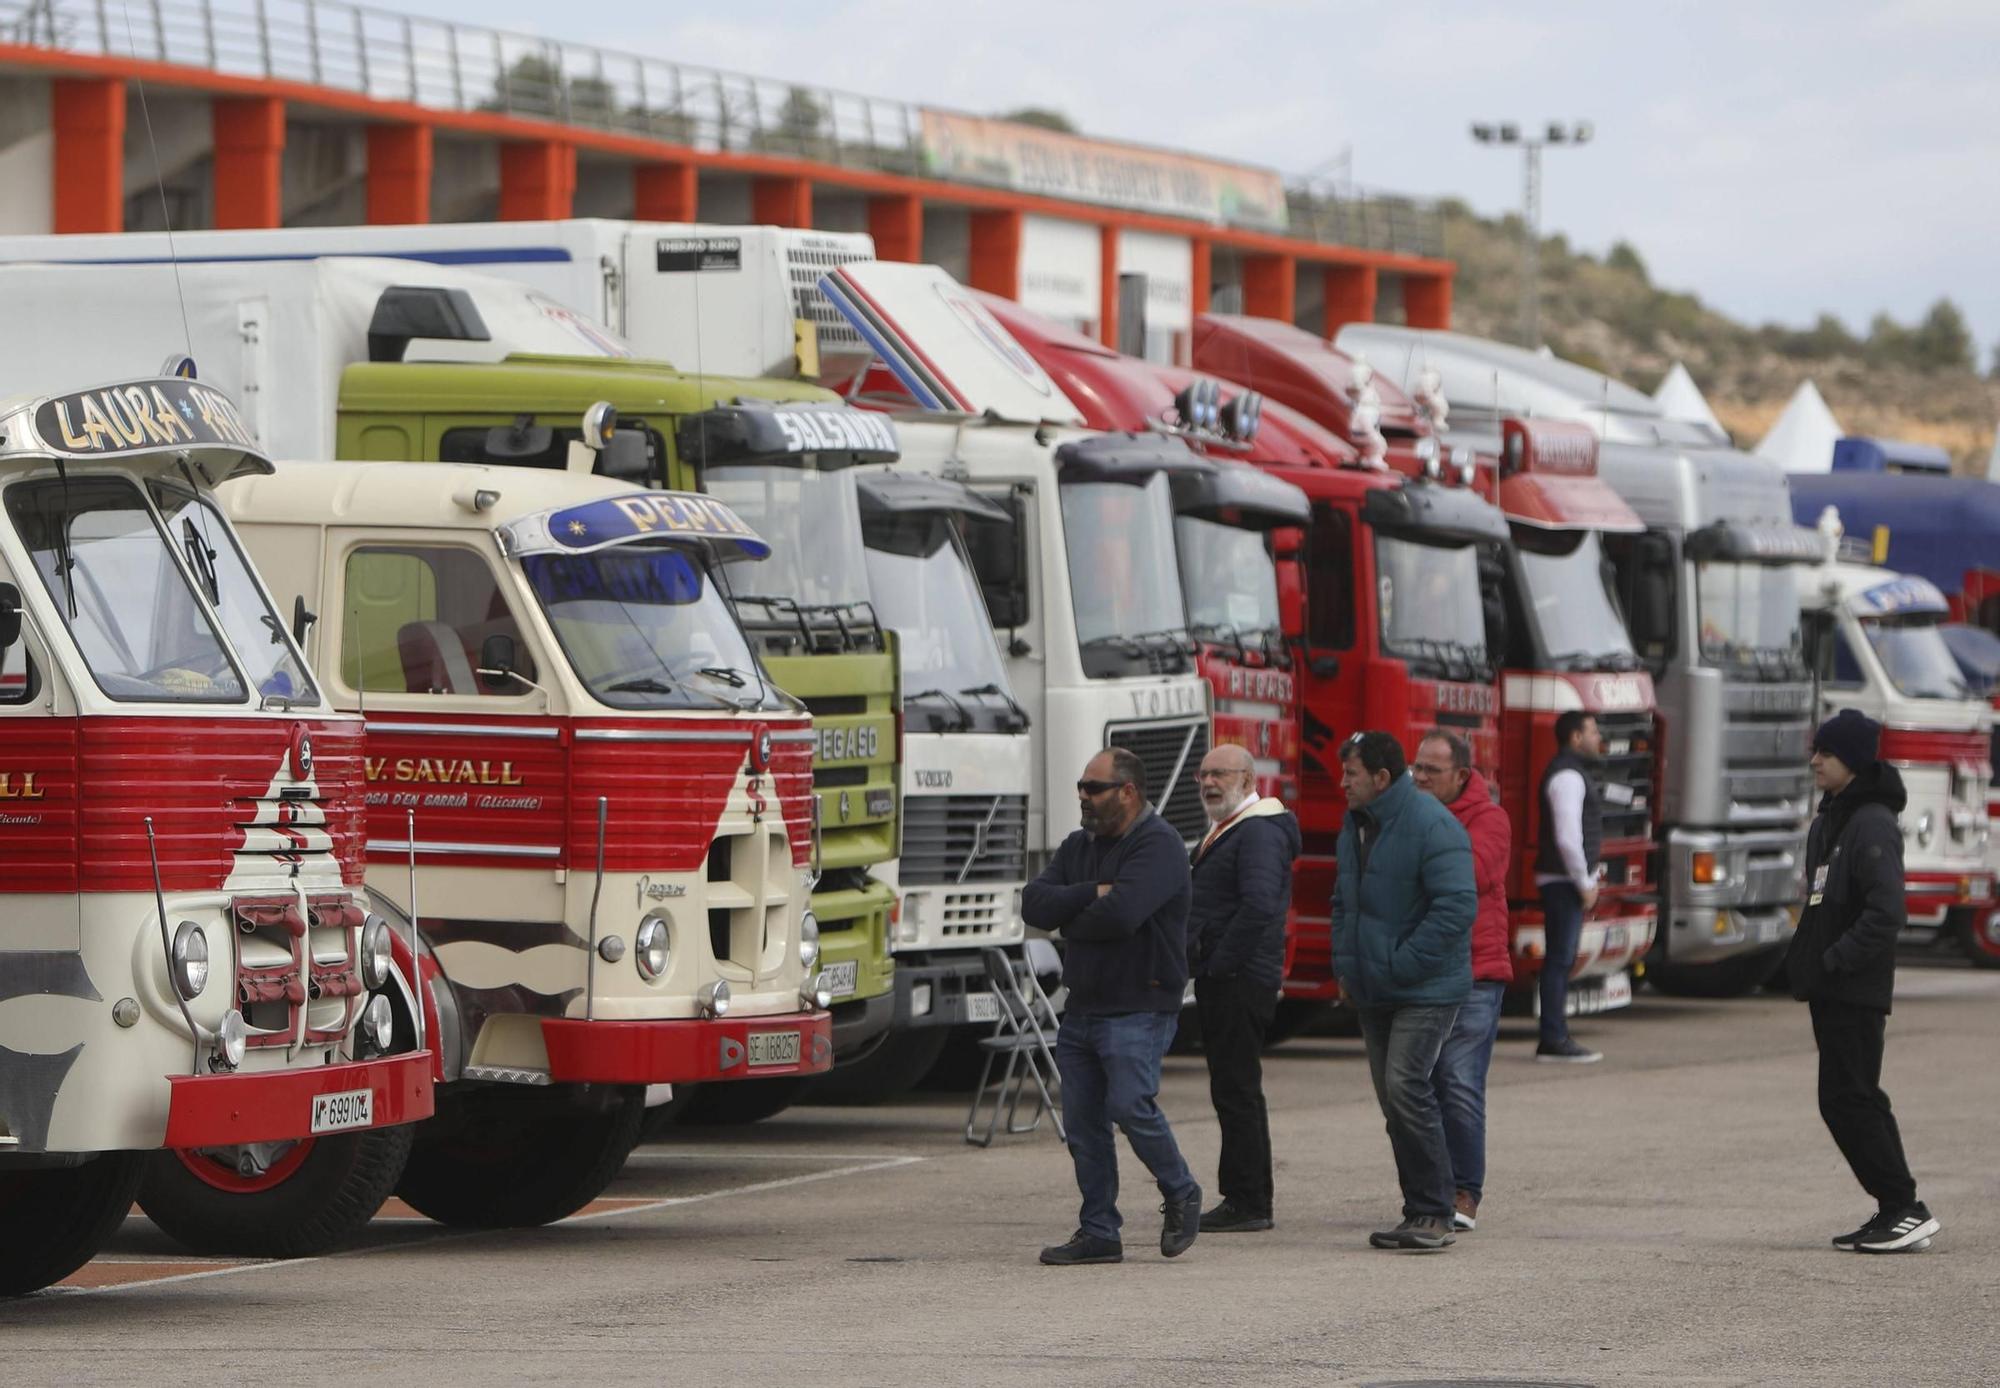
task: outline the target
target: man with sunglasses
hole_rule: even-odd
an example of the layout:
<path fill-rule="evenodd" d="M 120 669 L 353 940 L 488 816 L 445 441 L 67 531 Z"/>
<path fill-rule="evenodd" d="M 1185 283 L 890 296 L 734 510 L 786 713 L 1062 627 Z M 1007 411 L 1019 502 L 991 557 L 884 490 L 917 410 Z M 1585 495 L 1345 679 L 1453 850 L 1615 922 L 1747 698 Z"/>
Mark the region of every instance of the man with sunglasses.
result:
<path fill-rule="evenodd" d="M 1077 784 L 1080 824 L 1023 894 L 1025 923 L 1061 936 L 1065 945 L 1063 982 L 1069 992 L 1056 1046 L 1066 1133 L 1082 1198 L 1079 1227 L 1066 1243 L 1042 1249 L 1040 1261 L 1051 1266 L 1122 1262 L 1115 1124 L 1151 1172 L 1164 1200 L 1161 1253 L 1172 1258 L 1187 1250 L 1199 1231 L 1202 1194 L 1157 1103 L 1162 1060 L 1178 1025 L 1187 973 L 1186 928 L 1190 897 L 1188 852 L 1179 835 L 1144 799 L 1145 770 L 1137 755 L 1111 747 L 1093 756 Z"/>

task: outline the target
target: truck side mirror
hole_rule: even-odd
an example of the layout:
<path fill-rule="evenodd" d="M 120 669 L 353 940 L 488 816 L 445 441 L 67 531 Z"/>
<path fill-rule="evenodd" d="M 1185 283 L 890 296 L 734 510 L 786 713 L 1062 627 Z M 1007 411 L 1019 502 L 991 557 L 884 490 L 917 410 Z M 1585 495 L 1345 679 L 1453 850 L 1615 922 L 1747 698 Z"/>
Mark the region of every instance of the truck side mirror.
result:
<path fill-rule="evenodd" d="M 616 480 L 644 484 L 649 478 L 652 471 L 647 442 L 643 433 L 636 429 L 618 429 L 598 452 L 595 473 Z"/>
<path fill-rule="evenodd" d="M 14 584 L 0 582 L 0 650 L 9 649 L 20 640 L 22 626 L 22 614 L 19 590 Z"/>
<path fill-rule="evenodd" d="M 291 630 L 295 642 L 303 651 L 310 628 L 318 621 L 318 614 L 310 611 L 306 608 L 302 595 L 296 595 L 293 608 Z"/>
<path fill-rule="evenodd" d="M 492 680 L 516 680 L 520 678 L 516 664 L 516 650 L 514 640 L 508 635 L 497 633 L 486 637 L 481 645 L 479 675 Z"/>

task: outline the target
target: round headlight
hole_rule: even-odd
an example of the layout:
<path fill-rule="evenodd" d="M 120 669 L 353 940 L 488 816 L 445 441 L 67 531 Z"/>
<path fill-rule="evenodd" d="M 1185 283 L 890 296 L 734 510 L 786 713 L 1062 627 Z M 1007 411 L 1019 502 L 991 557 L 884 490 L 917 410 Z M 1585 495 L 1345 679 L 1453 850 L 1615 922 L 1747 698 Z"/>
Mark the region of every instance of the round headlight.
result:
<path fill-rule="evenodd" d="M 697 994 L 697 1006 L 704 1016 L 718 1018 L 725 1016 L 730 1008 L 731 995 L 728 983 L 722 980 L 716 980 L 702 987 Z"/>
<path fill-rule="evenodd" d="M 669 962 L 669 932 L 666 922 L 658 916 L 650 915 L 640 923 L 634 937 L 633 957 L 636 967 L 643 978 L 650 981 L 658 979 L 666 972 Z"/>
<path fill-rule="evenodd" d="M 368 1038 L 377 1050 L 386 1052 L 390 1047 L 393 1037 L 394 1014 L 387 995 L 377 994 L 370 1000 L 363 1013 L 362 1022 Z"/>
<path fill-rule="evenodd" d="M 1917 827 L 1917 841 L 1920 847 L 1928 848 L 1933 841 L 1935 834 L 1935 822 L 1932 814 L 1927 810 L 1920 816 Z"/>
<path fill-rule="evenodd" d="M 809 907 L 800 918 L 799 957 L 802 968 L 810 974 L 817 964 L 821 953 L 820 930 L 815 913 Z"/>
<path fill-rule="evenodd" d="M 240 1066 L 246 1054 L 248 1034 L 247 1024 L 240 1011 L 232 1009 L 225 1013 L 218 1029 L 216 1061 L 223 1068 L 234 1070 Z"/>
<path fill-rule="evenodd" d="M 201 926 L 193 922 L 183 921 L 178 925 L 171 951 L 173 984 L 182 1000 L 192 1001 L 202 993 L 208 980 L 210 955 L 205 933 Z"/>
<path fill-rule="evenodd" d="M 360 976 L 365 987 L 371 991 L 381 987 L 388 979 L 392 965 L 392 939 L 387 922 L 371 914 L 364 923 L 360 938 Z"/>

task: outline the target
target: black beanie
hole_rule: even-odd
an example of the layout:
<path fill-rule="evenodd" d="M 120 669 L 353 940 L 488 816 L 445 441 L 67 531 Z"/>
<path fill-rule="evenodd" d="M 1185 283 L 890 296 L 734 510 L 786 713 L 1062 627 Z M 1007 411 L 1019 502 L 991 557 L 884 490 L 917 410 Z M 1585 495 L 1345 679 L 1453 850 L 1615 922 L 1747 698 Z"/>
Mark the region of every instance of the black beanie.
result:
<path fill-rule="evenodd" d="M 1878 759 L 1881 725 L 1854 708 L 1842 708 L 1817 728 L 1813 741 L 1813 749 L 1835 756 L 1853 773 L 1859 774 L 1873 766 Z"/>

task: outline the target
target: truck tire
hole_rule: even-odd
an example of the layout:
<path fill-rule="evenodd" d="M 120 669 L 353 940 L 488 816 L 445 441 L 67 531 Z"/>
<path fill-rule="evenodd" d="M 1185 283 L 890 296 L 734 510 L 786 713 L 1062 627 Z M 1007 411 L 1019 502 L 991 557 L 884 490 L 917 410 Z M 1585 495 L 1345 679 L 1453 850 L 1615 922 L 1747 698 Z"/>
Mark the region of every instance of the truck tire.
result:
<path fill-rule="evenodd" d="M 914 1087 L 929 1072 L 945 1048 L 951 1027 L 938 1026 L 890 1032 L 868 1055 L 813 1078 L 805 1088 L 802 1102 L 854 1106 L 880 1104 L 898 1097 Z"/>
<path fill-rule="evenodd" d="M 296 1258 L 316 1255 L 344 1245 L 362 1232 L 397 1185 L 413 1145 L 414 1125 L 403 1125 L 291 1142 L 261 1173 L 245 1177 L 238 1171 L 234 1147 L 169 1150 L 148 1154 L 137 1202 L 149 1219 L 171 1238 L 196 1252 L 265 1258 Z"/>
<path fill-rule="evenodd" d="M 1645 971 L 1645 981 L 1666 996 L 1696 998 L 1729 998 L 1750 994 L 1764 985 L 1785 961 L 1785 947 L 1752 951 L 1710 964 L 1681 966 L 1665 961 L 1649 963 Z"/>
<path fill-rule="evenodd" d="M 1972 913 L 1961 935 L 1964 953 L 1977 968 L 2000 968 L 2000 909 Z"/>
<path fill-rule="evenodd" d="M 73 1168 L 0 1171 L 0 1230 L 0 1296 L 21 1296 L 57 1283 L 87 1263 L 118 1228 L 128 1213 L 142 1174 L 144 1152 L 107 1152 Z"/>
<path fill-rule="evenodd" d="M 427 1125 L 417 1137 L 396 1193 L 421 1214 L 444 1225 L 473 1228 L 522 1228 L 549 1224 L 573 1214 L 599 1195 L 620 1170 L 638 1140 L 644 1115 L 643 1088 L 627 1085 L 603 1107 L 593 1109 L 499 1097 Z"/>
<path fill-rule="evenodd" d="M 765 1120 L 788 1108 L 802 1095 L 807 1078 L 794 1076 L 757 1080 L 743 1080 L 705 1084 L 699 1087 L 688 1107 L 676 1120 L 680 1126 L 711 1126 L 751 1124 Z"/>

